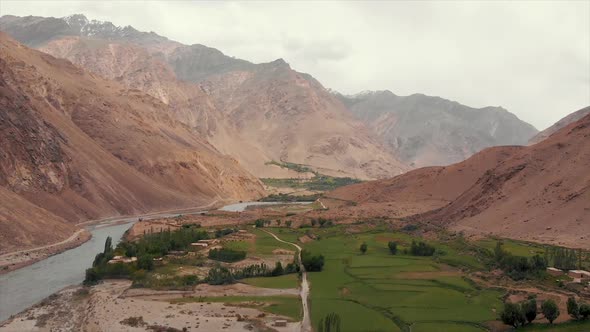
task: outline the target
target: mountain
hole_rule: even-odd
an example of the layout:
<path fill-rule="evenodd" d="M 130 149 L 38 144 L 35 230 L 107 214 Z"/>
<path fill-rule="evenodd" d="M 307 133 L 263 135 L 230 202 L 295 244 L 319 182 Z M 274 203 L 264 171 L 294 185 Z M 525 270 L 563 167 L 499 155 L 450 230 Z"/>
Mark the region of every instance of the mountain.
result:
<path fill-rule="evenodd" d="M 370 179 L 390 177 L 401 173 L 409 168 L 383 147 L 371 131 L 351 114 L 342 103 L 310 75 L 297 72 L 281 59 L 269 63 L 257 64 L 230 57 L 215 49 L 200 45 L 183 45 L 152 33 L 140 32 L 130 27 L 117 27 L 108 22 L 89 21 L 83 15 L 74 15 L 60 19 L 52 18 L 4 16 L 0 20 L 0 28 L 26 44 L 58 57 L 65 58 L 85 69 L 103 77 L 120 82 L 128 88 L 141 90 L 168 105 L 172 116 L 198 132 L 222 153 L 235 157 L 248 171 L 259 177 L 292 177 L 295 173 L 279 167 L 269 162 L 282 161 L 307 165 L 325 174 Z"/>
<path fill-rule="evenodd" d="M 590 107 L 586 107 L 584 108 L 572 113 L 565 117 L 561 119 L 557 122 L 548 128 L 540 132 L 532 138 L 530 139 L 528 144 L 530 145 L 538 143 L 542 141 L 556 132 L 562 128 L 574 122 L 575 122 L 589 114 L 590 114 Z"/>
<path fill-rule="evenodd" d="M 445 167 L 432 167 L 415 170 L 392 179 L 375 181 L 340 188 L 326 195 L 335 199 L 355 201 L 359 205 L 348 207 L 350 211 L 359 210 L 376 215 L 395 215 L 413 220 L 437 224 L 470 234 L 488 233 L 512 238 L 551 243 L 589 249 L 590 219 L 590 147 L 590 114 L 585 117 L 562 128 L 540 143 L 525 147 L 498 147 L 486 149 L 462 162 Z"/>
<path fill-rule="evenodd" d="M 354 115 L 372 129 L 387 148 L 405 163 L 418 167 L 436 165 L 446 165 L 461 161 L 488 147 L 502 145 L 523 145 L 538 132 L 533 126 L 519 119 L 513 114 L 499 107 L 472 108 L 446 99 L 418 94 L 407 96 L 398 96 L 389 91 L 370 91 L 350 96 L 334 93 L 351 110 Z"/>
<path fill-rule="evenodd" d="M 260 197 L 264 192 L 261 183 L 249 173 L 242 169 L 237 161 L 222 154 L 188 127 L 171 117 L 167 105 L 149 95 L 85 72 L 68 61 L 25 47 L 0 32 L 0 155 L 0 186 L 6 199 L 0 203 L 0 221 L 3 234 L 28 233 L 20 230 L 34 227 L 22 217 L 46 215 L 39 224 L 50 223 L 56 231 L 71 232 L 73 228 L 62 224 L 109 216 L 204 205 L 215 201 L 251 199 Z M 18 244 L 19 238 L 11 237 L 0 243 L 0 251 Z M 35 245 L 46 243 L 53 237 L 31 234 L 39 236 L 26 242 Z"/>

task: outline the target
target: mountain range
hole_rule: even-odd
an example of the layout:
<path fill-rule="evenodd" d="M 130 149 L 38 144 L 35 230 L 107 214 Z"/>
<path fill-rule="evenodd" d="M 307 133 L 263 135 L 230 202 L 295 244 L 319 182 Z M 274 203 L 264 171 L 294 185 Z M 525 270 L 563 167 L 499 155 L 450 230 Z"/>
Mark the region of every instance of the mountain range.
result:
<path fill-rule="evenodd" d="M 286 162 L 304 165 L 321 174 L 370 180 L 391 178 L 417 167 L 450 164 L 469 157 L 480 158 L 482 149 L 498 145 L 523 145 L 537 133 L 536 129 L 502 108 L 490 107 L 475 109 L 441 98 L 418 94 L 402 97 L 385 90 L 346 96 L 326 88 L 312 76 L 295 70 L 283 59 L 258 64 L 226 55 L 219 50 L 198 44 L 185 45 L 152 32 L 144 32 L 76 15 L 60 18 L 6 15 L 0 18 L 1 41 L 0 60 L 0 94 L 3 110 L 0 116 L 0 194 L 8 204 L 0 204 L 1 251 L 49 243 L 72 233 L 76 222 L 116 215 L 207 205 L 217 202 L 256 199 L 266 194 L 259 178 L 286 178 L 300 176 L 297 172 L 277 165 Z M 434 172 L 439 168 L 425 168 L 387 181 L 403 182 L 425 172 Z M 486 157 L 490 165 L 501 161 L 502 152 L 496 157 Z M 56 230 L 52 237 L 44 236 L 47 226 Z M 446 194 L 438 200 L 447 203 L 454 199 Z M 482 176 L 478 170 L 471 175 L 473 181 Z M 507 146 L 501 152 L 521 149 Z M 467 188 L 457 186 L 457 195 Z M 426 212 L 421 206 L 413 213 Z"/>

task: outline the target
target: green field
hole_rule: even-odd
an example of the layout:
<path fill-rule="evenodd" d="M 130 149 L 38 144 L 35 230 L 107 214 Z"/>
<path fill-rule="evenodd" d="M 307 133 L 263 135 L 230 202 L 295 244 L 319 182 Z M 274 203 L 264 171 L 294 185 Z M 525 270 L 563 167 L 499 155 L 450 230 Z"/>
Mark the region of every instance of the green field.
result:
<path fill-rule="evenodd" d="M 309 273 L 311 285 L 311 297 L 310 301 L 312 320 L 316 326 L 321 318 L 331 312 L 335 312 L 340 315 L 342 322 L 342 331 L 409 331 L 410 324 L 413 331 L 441 331 L 441 327 L 447 327 L 449 331 L 482 331 L 484 322 L 496 319 L 494 311 L 502 307 L 501 292 L 490 290 L 479 290 L 458 271 L 447 266 L 444 262 L 449 262 L 469 268 L 481 268 L 481 263 L 473 256 L 461 254 L 450 245 L 439 243 L 432 243 L 444 253 L 438 257 L 417 257 L 399 254 L 394 256 L 390 254 L 387 248 L 387 242 L 393 240 L 401 244 L 400 251 L 407 247 L 412 239 L 409 235 L 397 233 L 377 232 L 347 235 L 329 229 L 324 231 L 320 241 L 316 241 L 306 244 L 305 248 L 315 253 L 322 253 L 326 258 L 325 271 Z M 364 255 L 360 254 L 358 247 L 364 242 L 368 244 L 368 252 Z"/>
<path fill-rule="evenodd" d="M 519 331 L 535 332 L 539 331 L 546 332 L 586 332 L 590 331 L 590 320 L 586 320 L 587 321 L 565 323 L 559 324 L 550 325 L 546 324 L 535 324 L 524 327 L 519 329 Z"/>
<path fill-rule="evenodd" d="M 231 305 L 256 308 L 269 313 L 285 316 L 294 321 L 298 321 L 302 319 L 302 310 L 300 297 L 294 296 L 224 296 L 222 297 L 189 297 L 172 300 L 171 303 L 208 302 L 212 302 L 225 303 Z"/>
<path fill-rule="evenodd" d="M 247 284 L 258 287 L 269 288 L 277 288 L 281 289 L 292 288 L 298 288 L 300 282 L 297 274 L 290 274 L 274 277 L 267 277 L 247 278 L 239 281 Z"/>

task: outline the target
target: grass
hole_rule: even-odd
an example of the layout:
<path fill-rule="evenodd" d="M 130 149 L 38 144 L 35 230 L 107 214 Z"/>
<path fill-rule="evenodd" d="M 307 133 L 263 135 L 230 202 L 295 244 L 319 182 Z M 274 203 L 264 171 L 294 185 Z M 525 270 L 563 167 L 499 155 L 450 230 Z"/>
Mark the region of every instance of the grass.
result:
<path fill-rule="evenodd" d="M 257 287 L 285 289 L 290 288 L 297 288 L 299 285 L 299 279 L 297 274 L 290 274 L 274 277 L 267 277 L 249 278 L 241 280 L 241 282 Z"/>
<path fill-rule="evenodd" d="M 296 248 L 292 245 L 277 241 L 276 239 L 269 234 L 259 229 L 253 229 L 251 232 L 256 235 L 256 240 L 253 246 L 249 248 L 249 252 L 261 256 L 272 256 L 275 249 L 283 249 L 292 251 L 296 251 Z"/>
<path fill-rule="evenodd" d="M 287 317 L 294 321 L 298 321 L 302 319 L 302 310 L 300 297 L 295 296 L 226 296 L 222 297 L 189 297 L 172 300 L 171 303 L 210 302 L 224 303 L 237 306 L 255 308 L 270 313 Z"/>
<path fill-rule="evenodd" d="M 446 243 L 431 242 L 439 250 L 444 251 L 444 255 L 437 257 L 418 257 L 403 255 L 391 255 L 387 248 L 387 241 L 396 241 L 401 252 L 408 247 L 413 238 L 407 234 L 386 232 L 372 232 L 350 235 L 343 234 L 340 228 L 323 230 L 322 239 L 306 244 L 305 248 L 316 253 L 322 253 L 326 259 L 325 271 L 309 274 L 311 285 L 311 314 L 313 323 L 316 327 L 319 320 L 330 312 L 337 312 L 342 320 L 342 331 L 408 331 L 411 324 L 413 331 L 441 331 L 441 326 L 453 331 L 482 331 L 484 321 L 495 320 L 497 315 L 492 311 L 501 307 L 501 293 L 493 290 L 478 290 L 457 271 L 456 275 L 443 272 L 450 270 L 443 262 L 453 262 L 468 269 L 475 269 L 482 266 L 475 257 L 464 255 L 453 246 Z M 359 247 L 363 242 L 368 244 L 368 252 L 364 255 L 360 254 Z"/>
<path fill-rule="evenodd" d="M 590 319 L 585 321 L 571 322 L 550 325 L 548 324 L 534 324 L 519 328 L 519 331 L 524 331 L 531 332 L 535 331 L 552 332 L 585 332 L 590 331 Z"/>
<path fill-rule="evenodd" d="M 361 182 L 360 180 L 347 177 L 334 177 L 315 173 L 317 174 L 311 179 L 286 178 L 288 179 L 262 178 L 261 180 L 265 185 L 273 187 L 284 188 L 286 187 L 298 189 L 304 189 L 314 191 L 326 191 L 333 190 L 339 187 Z"/>

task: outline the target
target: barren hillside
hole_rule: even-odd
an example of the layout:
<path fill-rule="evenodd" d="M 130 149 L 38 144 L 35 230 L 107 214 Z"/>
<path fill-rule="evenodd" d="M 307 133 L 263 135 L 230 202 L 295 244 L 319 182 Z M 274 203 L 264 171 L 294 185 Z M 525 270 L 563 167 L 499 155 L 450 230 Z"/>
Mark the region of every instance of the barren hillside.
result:
<path fill-rule="evenodd" d="M 561 119 L 557 122 L 548 128 L 540 132 L 529 140 L 529 145 L 532 145 L 538 143 L 552 135 L 554 133 L 566 126 L 574 122 L 579 120 L 590 113 L 590 107 L 586 107 L 579 110 Z"/>
<path fill-rule="evenodd" d="M 169 105 L 174 117 L 196 130 L 223 153 L 233 156 L 253 174 L 260 177 L 280 177 L 293 176 L 290 172 L 267 163 L 274 161 L 286 161 L 308 165 L 330 175 L 356 177 L 365 179 L 390 177 L 399 174 L 408 168 L 384 148 L 367 128 L 347 111 L 346 107 L 311 76 L 294 71 L 282 59 L 266 64 L 255 64 L 227 56 L 215 49 L 200 45 L 183 45 L 151 33 L 140 32 L 130 27 L 116 27 L 108 22 L 89 21 L 81 14 L 61 19 L 5 16 L 0 19 L 0 27 L 18 38 L 22 42 L 36 47 L 57 57 L 62 57 L 105 78 L 117 80 L 128 87 L 141 90 Z M 35 33 L 41 26 L 46 30 L 42 38 Z"/>
<path fill-rule="evenodd" d="M 263 190 L 259 181 L 241 168 L 235 159 L 222 156 L 216 149 L 170 116 L 166 105 L 153 97 L 87 73 L 68 62 L 22 46 L 4 34 L 0 34 L 0 101 L 3 110 L 0 114 L 1 153 L 0 164 L 0 186 L 64 219 L 72 222 L 106 216 L 202 205 L 215 200 L 240 200 L 260 197 Z M 21 214 L 15 209 L 11 220 L 12 204 L 3 207 L 3 228 L 15 230 L 32 221 L 18 218 Z M 58 225 L 62 220 L 48 214 L 45 222 L 55 220 L 56 230 L 71 231 Z M 40 234 L 33 233 L 29 244 L 43 243 L 47 239 L 33 238 Z M 31 213 L 41 214 L 38 210 L 32 209 Z M 12 194 L 10 200 L 19 200 Z M 3 247 L 11 244 L 3 242 Z"/>
<path fill-rule="evenodd" d="M 336 95 L 347 105 L 354 115 L 365 123 L 375 132 L 383 144 L 403 161 L 415 167 L 438 165 L 442 166 L 461 161 L 486 148 L 501 145 L 524 145 L 537 131 L 533 126 L 519 119 L 513 114 L 500 107 L 472 108 L 446 99 L 418 94 L 407 96 L 398 96 L 389 91 L 372 91 L 350 96 Z"/>

